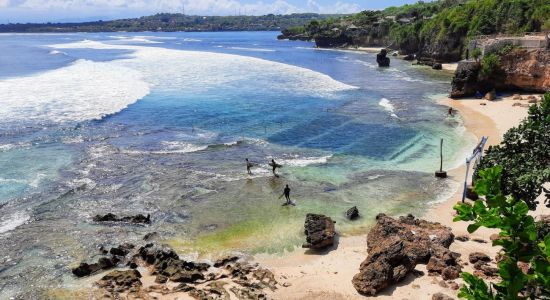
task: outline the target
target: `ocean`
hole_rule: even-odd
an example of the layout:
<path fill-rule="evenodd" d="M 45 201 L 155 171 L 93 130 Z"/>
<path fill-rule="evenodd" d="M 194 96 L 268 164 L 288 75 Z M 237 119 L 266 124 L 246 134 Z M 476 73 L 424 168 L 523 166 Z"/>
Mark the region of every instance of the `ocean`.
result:
<path fill-rule="evenodd" d="M 444 169 L 450 169 L 460 164 L 475 140 L 465 132 L 460 116 L 447 117 L 447 108 L 437 104 L 434 99 L 449 92 L 451 75 L 419 66 L 392 57 L 391 68 L 378 68 L 374 53 L 315 49 L 313 42 L 277 41 L 275 32 L 227 32 L 219 33 L 89 33 L 67 34 L 0 34 L 0 230 L 0 299 L 42 297 L 54 290 L 82 286 L 69 272 L 78 262 L 97 259 L 100 245 L 108 247 L 125 242 L 143 243 L 143 235 L 156 231 L 157 241 L 168 244 L 185 256 L 202 259 L 235 252 L 246 254 L 265 253 L 281 254 L 299 247 L 303 241 L 303 223 L 306 213 L 320 213 L 332 216 L 341 235 L 365 234 L 377 213 L 422 215 L 429 207 L 449 196 L 457 187 L 453 180 L 435 180 L 433 172 L 439 168 L 439 141 L 444 138 Z M 151 226 L 97 224 L 92 221 L 94 215 L 108 213 L 120 215 L 151 214 Z M 287 183 L 297 207 L 280 206 L 284 201 L 279 198 Z M 345 219 L 345 210 L 357 205 L 362 218 L 353 222 Z M 268 163 L 272 159 L 283 165 L 277 177 L 272 176 Z M 254 163 L 253 175 L 246 174 L 246 157 Z"/>

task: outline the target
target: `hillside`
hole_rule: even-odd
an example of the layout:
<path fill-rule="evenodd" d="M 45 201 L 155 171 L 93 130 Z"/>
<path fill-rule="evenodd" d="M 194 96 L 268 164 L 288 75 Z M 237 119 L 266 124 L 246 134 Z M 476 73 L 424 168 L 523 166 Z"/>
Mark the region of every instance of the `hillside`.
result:
<path fill-rule="evenodd" d="M 471 39 L 477 36 L 502 33 L 517 34 L 528 32 L 538 32 L 550 29 L 550 3 L 546 0 L 442 0 L 431 2 L 419 2 L 415 4 L 388 8 L 381 11 L 364 11 L 355 15 L 318 21 L 314 20 L 303 26 L 286 28 L 279 38 L 314 39 L 318 47 L 374 46 L 387 47 L 398 50 L 404 54 L 415 54 L 422 59 L 429 59 L 440 62 L 459 61 L 464 55 L 466 46 Z"/>
<path fill-rule="evenodd" d="M 0 32 L 110 32 L 125 31 L 129 32 L 152 31 L 161 31 L 165 32 L 182 31 L 277 31 L 294 26 L 301 26 L 315 20 L 321 20 L 337 17 L 341 17 L 341 15 L 323 15 L 310 13 L 283 15 L 275 15 L 271 14 L 262 16 L 194 16 L 179 14 L 173 14 L 164 13 L 151 16 L 147 16 L 138 18 L 114 20 L 110 21 L 100 21 L 77 23 L 53 23 L 35 24 L 31 23 L 23 24 L 6 24 L 0 25 Z"/>

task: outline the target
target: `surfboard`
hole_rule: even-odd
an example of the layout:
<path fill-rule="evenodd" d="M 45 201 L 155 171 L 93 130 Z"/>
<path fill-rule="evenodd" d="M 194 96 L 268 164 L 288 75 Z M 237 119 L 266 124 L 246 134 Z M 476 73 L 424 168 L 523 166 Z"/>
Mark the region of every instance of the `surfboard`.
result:
<path fill-rule="evenodd" d="M 272 167 L 275 166 L 277 168 L 282 168 L 283 166 L 279 164 L 272 165 L 274 164 L 272 163 L 267 164 Z"/>
<path fill-rule="evenodd" d="M 286 202 L 282 204 L 282 206 L 293 205 L 291 206 L 296 206 L 296 203 L 294 201 L 290 201 L 290 203 L 289 203 Z"/>

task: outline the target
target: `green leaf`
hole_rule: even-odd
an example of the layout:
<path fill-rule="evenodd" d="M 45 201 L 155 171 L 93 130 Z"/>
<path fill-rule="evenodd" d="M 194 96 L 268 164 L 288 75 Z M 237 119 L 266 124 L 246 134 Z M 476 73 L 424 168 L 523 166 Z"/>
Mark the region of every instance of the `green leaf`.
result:
<path fill-rule="evenodd" d="M 476 231 L 480 226 L 481 225 L 475 224 L 470 224 L 469 226 L 468 224 L 467 231 L 470 233 L 472 233 Z"/>
<path fill-rule="evenodd" d="M 514 206 L 514 213 L 518 215 L 522 215 L 522 216 L 527 214 L 529 210 L 529 208 L 525 202 L 523 201 L 518 201 Z"/>

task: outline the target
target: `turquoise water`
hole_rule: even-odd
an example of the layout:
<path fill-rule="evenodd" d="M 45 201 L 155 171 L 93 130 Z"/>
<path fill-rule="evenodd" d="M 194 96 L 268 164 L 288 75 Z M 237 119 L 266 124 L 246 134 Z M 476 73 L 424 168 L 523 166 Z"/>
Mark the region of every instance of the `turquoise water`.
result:
<path fill-rule="evenodd" d="M 312 43 L 277 41 L 275 32 L 240 32 L 236 33 L 186 33 L 18 35 L 0 35 L 0 147 L 0 295 L 37 296 L 47 290 L 74 285 L 68 266 L 96 254 L 97 247 L 141 240 L 145 233 L 157 231 L 160 239 L 184 253 L 207 257 L 226 251 L 282 253 L 302 244 L 302 223 L 306 212 L 326 213 L 335 219 L 341 234 L 364 234 L 377 212 L 420 214 L 454 188 L 451 182 L 434 180 L 432 172 L 439 167 L 439 139 L 445 138 L 445 168 L 453 167 L 471 141 L 464 133 L 459 117 L 446 117 L 446 109 L 430 100 L 433 95 L 447 93 L 451 76 L 394 59 L 390 69 L 378 69 L 374 54 L 314 49 Z M 90 221 L 95 214 L 109 212 L 122 215 L 150 213 L 154 223 L 150 226 L 101 226 Z M 285 184 L 290 184 L 297 207 L 281 207 L 279 197 Z M 364 217 L 353 223 L 344 220 L 344 210 L 357 205 Z M 271 176 L 267 163 L 272 158 L 283 165 L 278 178 Z M 245 157 L 258 164 L 251 177 L 245 173 Z"/>

